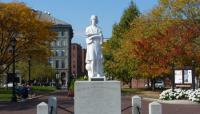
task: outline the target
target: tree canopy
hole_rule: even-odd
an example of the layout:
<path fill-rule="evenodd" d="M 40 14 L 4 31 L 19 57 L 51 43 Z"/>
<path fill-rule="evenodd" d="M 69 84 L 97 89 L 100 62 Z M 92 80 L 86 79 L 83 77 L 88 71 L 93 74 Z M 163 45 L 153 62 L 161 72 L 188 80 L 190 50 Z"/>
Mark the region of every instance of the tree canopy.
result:
<path fill-rule="evenodd" d="M 15 55 L 16 61 L 17 61 L 25 59 L 30 56 L 35 59 L 48 59 L 46 58 L 50 55 L 49 46 L 50 42 L 54 40 L 55 33 L 50 29 L 53 24 L 54 23 L 48 22 L 49 21 L 39 19 L 36 12 L 35 12 L 24 4 L 22 3 L 17 3 L 13 2 L 11 3 L 0 3 L 0 73 L 2 73 L 12 63 L 12 54 L 10 53 L 12 50 L 11 46 L 11 42 L 15 37 L 16 41 L 16 57 Z"/>
<path fill-rule="evenodd" d="M 135 61 L 130 60 L 128 56 L 128 53 L 125 52 L 124 47 L 122 47 L 123 42 L 126 38 L 126 36 L 125 35 L 132 25 L 131 25 L 134 19 L 138 17 L 140 14 L 140 13 L 137 7 L 133 1 L 132 0 L 128 8 L 124 10 L 124 12 L 121 18 L 119 23 L 114 24 L 113 27 L 112 35 L 111 39 L 106 42 L 103 47 L 105 49 L 103 49 L 105 60 L 104 64 L 105 66 L 105 70 L 107 75 L 112 77 L 113 78 L 120 79 L 127 83 L 131 80 L 133 75 L 132 75 L 134 70 L 132 70 L 136 67 L 133 67 L 135 63 Z M 122 49 L 123 51 L 121 51 Z M 125 59 L 122 59 L 123 58 Z"/>
<path fill-rule="evenodd" d="M 125 25 L 127 29 L 123 30 L 123 34 L 118 34 L 120 30 L 120 24 L 115 24 L 113 28 L 113 33 L 112 37 L 109 41 L 105 43 L 104 47 L 105 57 L 105 67 L 107 72 L 112 76 L 116 76 L 123 81 L 126 79 L 132 79 L 128 77 L 148 77 L 153 78 L 165 75 L 169 75 L 173 63 L 178 67 L 191 66 L 192 64 L 192 60 L 195 60 L 198 65 L 200 61 L 200 47 L 200 16 L 199 18 L 200 10 L 200 0 L 159 0 L 159 5 L 149 12 L 149 13 L 132 17 L 132 21 L 130 21 L 129 25 Z"/>

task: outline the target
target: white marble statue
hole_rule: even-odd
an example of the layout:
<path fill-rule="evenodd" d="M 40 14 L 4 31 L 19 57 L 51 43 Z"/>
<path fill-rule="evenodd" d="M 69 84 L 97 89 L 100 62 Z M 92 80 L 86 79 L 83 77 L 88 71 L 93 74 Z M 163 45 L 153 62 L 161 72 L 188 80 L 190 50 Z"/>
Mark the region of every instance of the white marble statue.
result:
<path fill-rule="evenodd" d="M 86 59 L 86 69 L 88 72 L 88 76 L 90 81 L 91 79 L 92 78 L 105 78 L 103 72 L 103 64 L 102 66 L 103 59 L 101 46 L 103 42 L 103 35 L 101 30 L 97 25 L 98 21 L 98 17 L 94 15 L 92 15 L 91 18 L 91 25 L 86 28 L 86 37 L 87 35 L 86 42 L 87 46 Z"/>

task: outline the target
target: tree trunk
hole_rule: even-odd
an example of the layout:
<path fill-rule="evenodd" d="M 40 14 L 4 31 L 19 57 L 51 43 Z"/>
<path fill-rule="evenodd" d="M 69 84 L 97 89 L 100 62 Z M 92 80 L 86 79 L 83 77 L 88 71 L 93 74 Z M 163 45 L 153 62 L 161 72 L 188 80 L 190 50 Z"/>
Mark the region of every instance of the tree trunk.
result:
<path fill-rule="evenodd" d="M 147 87 L 150 88 L 150 80 L 151 79 L 147 78 Z"/>
<path fill-rule="evenodd" d="M 151 78 L 151 86 L 153 92 L 155 89 L 155 78 Z"/>
<path fill-rule="evenodd" d="M 132 77 L 129 81 L 129 88 L 132 88 Z"/>

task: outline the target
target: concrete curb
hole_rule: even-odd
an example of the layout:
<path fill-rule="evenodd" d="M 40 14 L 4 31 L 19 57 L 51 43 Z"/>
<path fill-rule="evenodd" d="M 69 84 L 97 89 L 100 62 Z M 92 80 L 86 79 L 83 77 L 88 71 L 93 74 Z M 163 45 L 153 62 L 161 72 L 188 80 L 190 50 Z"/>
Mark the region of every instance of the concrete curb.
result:
<path fill-rule="evenodd" d="M 157 99 L 149 98 L 145 98 L 147 97 L 141 99 L 144 99 L 142 100 L 152 101 L 156 101 L 160 103 L 169 104 L 184 104 L 182 105 L 186 104 L 185 105 L 191 104 L 189 105 L 195 105 L 199 104 L 199 103 L 188 100 L 168 100 L 170 101 Z"/>

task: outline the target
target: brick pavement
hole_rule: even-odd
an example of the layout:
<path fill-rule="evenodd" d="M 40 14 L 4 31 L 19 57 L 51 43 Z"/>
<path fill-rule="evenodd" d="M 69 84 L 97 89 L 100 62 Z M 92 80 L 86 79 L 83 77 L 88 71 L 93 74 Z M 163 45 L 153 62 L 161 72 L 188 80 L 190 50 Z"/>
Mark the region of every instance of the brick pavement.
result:
<path fill-rule="evenodd" d="M 36 105 L 43 101 L 46 102 L 47 102 L 48 96 L 51 95 L 57 96 L 58 102 L 58 114 L 73 114 L 70 112 L 73 112 L 73 104 L 74 106 L 73 98 L 67 97 L 66 92 L 67 91 L 63 91 L 47 95 L 36 99 L 30 100 L 24 101 L 26 102 L 16 103 L 0 102 L 0 114 L 36 114 Z M 200 114 L 200 104 L 168 104 L 162 103 L 163 113 L 164 114 Z M 126 109 L 125 108 L 130 106 L 131 104 L 131 97 L 129 96 L 122 96 L 122 109 Z M 142 100 L 142 114 L 148 114 L 148 104 L 151 102 L 148 100 Z M 122 112 L 122 114 L 131 114 L 131 108 L 128 109 Z"/>

